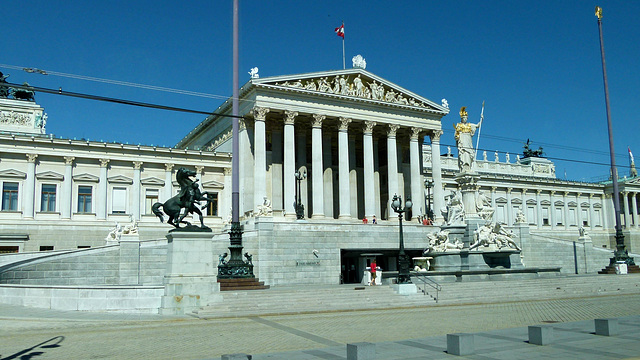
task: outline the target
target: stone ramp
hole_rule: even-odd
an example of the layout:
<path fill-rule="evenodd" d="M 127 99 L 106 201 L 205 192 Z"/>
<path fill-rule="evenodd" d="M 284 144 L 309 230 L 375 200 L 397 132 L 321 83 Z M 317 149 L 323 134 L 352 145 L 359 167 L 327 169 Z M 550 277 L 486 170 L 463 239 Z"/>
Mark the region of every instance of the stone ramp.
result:
<path fill-rule="evenodd" d="M 349 311 L 451 305 L 495 303 L 528 300 L 542 300 L 625 294 L 640 294 L 640 273 L 626 275 L 591 275 L 565 276 L 525 280 L 446 283 L 442 284 L 438 303 L 421 292 L 409 296 L 398 295 L 387 285 L 370 287 L 355 284 L 345 285 L 318 285 L 276 286 L 266 290 L 238 291 L 229 291 L 222 293 L 223 299 L 221 303 L 212 304 L 195 311 L 192 315 L 199 318 L 218 318 L 273 315 L 341 311 Z"/>

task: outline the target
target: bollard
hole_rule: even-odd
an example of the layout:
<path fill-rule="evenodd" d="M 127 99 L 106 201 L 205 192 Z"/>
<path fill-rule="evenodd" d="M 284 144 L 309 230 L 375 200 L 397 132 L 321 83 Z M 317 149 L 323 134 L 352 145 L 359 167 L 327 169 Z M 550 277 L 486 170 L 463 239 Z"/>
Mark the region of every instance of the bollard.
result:
<path fill-rule="evenodd" d="M 467 333 L 457 333 L 455 334 L 447 334 L 447 353 L 460 356 L 463 355 L 470 355 L 474 353 L 474 335 Z"/>
<path fill-rule="evenodd" d="M 226 354 L 221 356 L 221 360 L 250 360 L 252 359 L 252 355 L 248 355 L 243 353 L 237 353 L 235 354 Z"/>
<path fill-rule="evenodd" d="M 360 343 L 347 344 L 347 360 L 366 360 L 375 359 L 376 355 L 375 344 L 367 342 L 358 342 Z"/>
<path fill-rule="evenodd" d="M 547 345 L 552 343 L 553 337 L 553 328 L 549 326 L 538 325 L 536 326 L 529 326 L 528 329 L 529 343 L 539 345 Z"/>
<path fill-rule="evenodd" d="M 618 334 L 618 319 L 614 318 L 609 319 L 595 319 L 595 334 L 605 336 L 614 336 Z"/>

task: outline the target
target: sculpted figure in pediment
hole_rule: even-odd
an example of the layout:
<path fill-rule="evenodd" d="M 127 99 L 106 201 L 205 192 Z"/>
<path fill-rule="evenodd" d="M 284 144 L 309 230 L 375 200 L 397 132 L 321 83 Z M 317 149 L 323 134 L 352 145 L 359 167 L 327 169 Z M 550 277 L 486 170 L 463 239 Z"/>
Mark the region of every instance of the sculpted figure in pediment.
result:
<path fill-rule="evenodd" d="M 328 81 L 327 82 L 327 77 L 326 77 L 318 80 L 318 91 L 323 92 L 327 92 L 332 93 L 332 90 L 330 85 Z"/>

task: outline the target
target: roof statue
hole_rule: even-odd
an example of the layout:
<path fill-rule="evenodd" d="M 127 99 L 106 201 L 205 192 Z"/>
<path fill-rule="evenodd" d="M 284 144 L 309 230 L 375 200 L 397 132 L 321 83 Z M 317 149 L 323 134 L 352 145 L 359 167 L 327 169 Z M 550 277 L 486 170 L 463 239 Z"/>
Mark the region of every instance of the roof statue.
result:
<path fill-rule="evenodd" d="M 449 105 L 448 102 L 444 97 L 441 101 L 442 106 L 447 109 L 449 109 Z"/>
<path fill-rule="evenodd" d="M 0 74 L 0 98 L 7 98 L 9 95 L 9 88 L 2 84 L 6 84 L 6 79 L 11 75 L 4 75 L 1 71 Z"/>
<path fill-rule="evenodd" d="M 250 75 L 251 79 L 255 79 L 259 78 L 259 76 L 258 71 L 259 71 L 258 67 L 254 67 L 252 68 L 251 68 L 249 73 Z"/>
<path fill-rule="evenodd" d="M 35 101 L 34 97 L 35 93 L 33 90 L 21 89 L 11 88 L 14 99 L 19 100 L 31 101 Z M 25 81 L 22 85 L 26 87 L 30 85 L 26 82 Z"/>
<path fill-rule="evenodd" d="M 361 55 L 357 55 L 352 58 L 353 68 L 367 69 L 366 68 L 366 61 Z"/>
<path fill-rule="evenodd" d="M 524 158 L 531 157 L 544 157 L 544 154 L 542 146 L 541 148 L 540 146 L 538 150 L 531 150 L 530 147 L 530 141 L 528 138 L 527 141 L 523 147 L 524 148 L 523 152 L 523 156 Z"/>

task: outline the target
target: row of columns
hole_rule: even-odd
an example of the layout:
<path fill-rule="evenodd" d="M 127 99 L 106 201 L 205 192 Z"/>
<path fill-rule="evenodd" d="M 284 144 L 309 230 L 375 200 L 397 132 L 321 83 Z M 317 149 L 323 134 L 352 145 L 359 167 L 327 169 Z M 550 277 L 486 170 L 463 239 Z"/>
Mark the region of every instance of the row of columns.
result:
<path fill-rule="evenodd" d="M 627 229 L 632 228 L 638 228 L 639 217 L 638 214 L 638 207 L 637 203 L 638 199 L 638 193 L 625 191 L 621 192 L 623 208 L 622 211 L 624 211 L 624 224 Z M 631 202 L 631 206 L 629 206 L 629 202 Z"/>
<path fill-rule="evenodd" d="M 537 189 L 535 194 L 536 204 L 536 224 L 538 229 L 541 229 L 543 225 L 542 202 L 542 195 L 543 190 Z M 549 192 L 550 208 L 549 218 L 551 229 L 557 229 L 557 220 L 555 202 L 555 195 L 557 191 L 553 190 Z M 562 195 L 564 220 L 562 225 L 565 230 L 570 228 L 569 220 L 570 214 L 568 203 L 569 192 L 563 192 Z M 513 216 L 512 192 L 514 188 L 506 188 L 507 214 L 507 223 L 512 225 L 515 220 Z M 576 210 L 576 224 L 579 228 L 583 224 L 582 207 L 580 199 L 583 193 L 575 192 Z M 587 219 L 590 228 L 595 227 L 595 223 L 594 200 L 595 194 L 589 194 L 588 202 L 589 208 Z M 496 210 L 496 193 L 497 187 L 491 187 L 491 205 Z M 526 193 L 531 190 L 525 189 L 521 189 L 521 195 L 523 207 L 522 211 L 526 212 L 527 206 L 525 197 Z M 604 213 L 602 218 L 607 218 Z"/>
<path fill-rule="evenodd" d="M 61 217 L 65 219 L 70 219 L 73 211 L 72 207 L 73 201 L 73 172 L 75 157 L 71 156 L 64 156 L 65 166 L 64 177 L 59 191 L 56 195 Z M 27 170 L 23 192 L 24 196 L 23 213 L 25 218 L 35 218 L 36 172 L 37 154 L 26 154 L 27 160 Z M 98 159 L 100 164 L 99 178 L 95 193 L 93 207 L 97 219 L 106 220 L 108 212 L 107 204 L 108 194 L 108 170 L 110 159 Z M 134 199 L 141 199 L 142 184 L 141 179 L 141 169 L 144 162 L 138 161 L 133 161 L 133 185 L 131 189 L 131 198 L 135 200 L 130 203 L 131 213 L 138 221 L 141 217 L 141 206 L 142 200 L 138 201 Z M 175 164 L 165 164 L 165 182 L 161 201 L 165 201 L 173 196 L 172 173 Z M 196 177 L 201 185 L 204 166 L 196 166 Z M 225 187 L 227 177 L 230 177 L 230 170 L 225 172 Z"/>
<path fill-rule="evenodd" d="M 330 159 L 323 149 L 331 144 L 324 141 L 322 126 L 327 116 L 314 113 L 311 120 L 311 191 L 313 204 L 311 218 L 333 217 L 333 198 L 325 199 L 325 193 L 332 195 L 332 191 L 325 191 L 326 186 L 332 188 L 333 177 L 325 175 L 324 158 Z M 297 142 L 294 124 L 299 112 L 286 110 L 284 114 L 284 140 L 283 158 L 284 212 L 289 216 L 295 216 L 295 169 L 305 171 L 306 145 L 300 133 Z M 354 120 L 340 116 L 338 130 L 338 197 L 339 201 L 338 218 L 352 218 L 352 209 L 352 174 L 350 164 L 355 163 L 354 152 L 350 151 L 349 126 Z M 255 106 L 252 111 L 254 122 L 253 187 L 253 210 L 262 204 L 267 196 L 266 131 L 265 121 L 269 109 Z M 374 155 L 373 128 L 379 124 L 373 121 L 363 121 L 363 158 L 364 212 L 367 217 L 375 215 L 379 195 L 376 191 L 374 168 Z M 413 127 L 411 131 L 410 144 L 410 177 L 411 197 L 416 205 L 415 213 L 423 213 L 427 210 L 422 208 L 424 189 L 422 183 L 420 156 L 420 133 L 427 130 Z M 396 133 L 400 126 L 391 124 L 387 128 L 388 193 L 390 198 L 399 191 Z M 436 130 L 431 133 L 435 187 L 434 206 L 439 209 L 443 204 L 442 178 L 440 172 L 439 151 L 439 140 L 442 130 Z M 244 163 L 251 162 L 249 134 L 245 123 L 239 133 L 241 152 L 240 156 Z M 302 162 L 296 169 L 296 156 Z M 241 178 L 245 178 L 248 174 L 244 173 L 241 166 Z M 393 213 L 388 202 L 389 214 Z M 250 192 L 245 189 L 245 196 Z"/>

